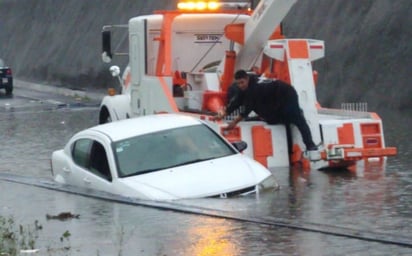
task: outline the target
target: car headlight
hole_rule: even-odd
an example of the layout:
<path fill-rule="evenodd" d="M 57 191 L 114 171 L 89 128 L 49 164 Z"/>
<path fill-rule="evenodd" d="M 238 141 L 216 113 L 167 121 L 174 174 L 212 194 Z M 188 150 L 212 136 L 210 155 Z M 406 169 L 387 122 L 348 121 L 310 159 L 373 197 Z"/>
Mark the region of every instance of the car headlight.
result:
<path fill-rule="evenodd" d="M 270 176 L 263 180 L 263 181 L 256 185 L 256 191 L 258 192 L 263 191 L 269 189 L 278 189 L 279 187 L 279 185 L 276 180 L 274 176 L 272 175 L 270 175 Z"/>

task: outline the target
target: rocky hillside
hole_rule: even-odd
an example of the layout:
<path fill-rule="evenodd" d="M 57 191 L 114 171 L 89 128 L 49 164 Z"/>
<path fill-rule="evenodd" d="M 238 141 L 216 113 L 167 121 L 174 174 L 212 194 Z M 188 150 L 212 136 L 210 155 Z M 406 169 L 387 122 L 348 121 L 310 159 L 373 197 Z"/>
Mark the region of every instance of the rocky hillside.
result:
<path fill-rule="evenodd" d="M 412 111 L 412 87 L 408 77 L 409 69 L 412 65 L 412 29 L 412 17 L 411 13 L 412 1 L 408 0 L 299 0 L 288 15 L 284 22 L 285 33 L 288 37 L 301 38 L 305 37 L 324 40 L 326 44 L 326 57 L 314 64 L 320 74 L 318 88 L 318 98 L 322 105 L 330 107 L 339 107 L 341 102 L 368 102 L 370 110 L 376 111 L 388 107 L 397 110 Z M 165 0 L 148 1 L 112 0 L 0 0 L 0 56 L 13 68 L 15 77 L 25 80 L 75 88 L 104 88 L 115 82 L 108 72 L 108 65 L 101 62 L 101 27 L 107 24 L 126 24 L 129 18 L 139 14 L 148 13 L 155 9 L 169 9 L 175 7 L 175 1 Z M 128 62 L 126 57 L 117 57 L 114 61 L 121 66 Z M 122 43 L 115 46 L 122 49 Z M 122 42 L 126 43 L 127 37 Z"/>
<path fill-rule="evenodd" d="M 388 108 L 412 113 L 412 84 L 409 78 L 410 70 L 412 66 L 412 26 L 412 0 L 361 0 L 307 0 L 298 2 L 288 16 L 285 23 L 285 33 L 291 37 L 306 37 L 324 40 L 326 45 L 326 57 L 316 63 L 320 75 L 318 97 L 323 105 L 339 107 L 341 102 L 368 102 L 370 110 L 375 110 Z"/>

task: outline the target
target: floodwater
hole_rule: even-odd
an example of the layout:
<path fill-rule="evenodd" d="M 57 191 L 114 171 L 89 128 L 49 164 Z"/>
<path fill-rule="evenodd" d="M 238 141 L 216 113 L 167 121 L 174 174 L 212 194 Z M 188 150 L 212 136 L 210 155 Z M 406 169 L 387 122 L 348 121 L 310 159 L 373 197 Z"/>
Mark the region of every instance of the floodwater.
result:
<path fill-rule="evenodd" d="M 376 162 L 358 166 L 357 170 L 309 171 L 281 168 L 272 170 L 281 186 L 280 190 L 241 198 L 183 200 L 174 203 L 199 209 L 215 210 L 240 219 L 222 218 L 198 214 L 118 203 L 6 181 L 0 181 L 0 216 L 14 218 L 15 222 L 33 230 L 34 222 L 38 221 L 43 228 L 36 233 L 36 248 L 41 249 L 37 255 L 255 255 L 412 255 L 412 247 L 352 237 L 332 235 L 336 231 L 346 229 L 357 234 L 367 232 L 382 234 L 396 241 L 397 237 L 409 238 L 412 245 L 412 147 L 410 141 L 411 114 L 386 113 L 383 117 L 387 145 L 398 146 L 398 156 L 390 158 L 383 166 Z M 40 178 L 50 178 L 50 158 L 52 151 L 62 148 L 67 140 L 76 132 L 97 123 L 97 108 L 59 108 L 30 107 L 18 110 L 3 110 L 0 114 L 0 172 L 17 174 Z M 45 218 L 47 214 L 56 215 L 62 212 L 70 212 L 81 217 L 63 221 Z M 315 232 L 302 229 L 306 225 L 327 227 L 330 233 Z M 283 227 L 275 224 L 284 221 L 297 224 L 298 228 Z M 258 219 L 272 220 L 271 224 L 252 221 Z"/>

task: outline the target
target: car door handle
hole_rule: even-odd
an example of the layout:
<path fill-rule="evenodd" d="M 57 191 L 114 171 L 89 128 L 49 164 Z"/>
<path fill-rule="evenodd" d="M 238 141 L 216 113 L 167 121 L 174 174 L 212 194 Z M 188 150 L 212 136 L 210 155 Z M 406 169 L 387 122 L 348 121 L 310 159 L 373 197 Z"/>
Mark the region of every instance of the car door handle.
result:
<path fill-rule="evenodd" d="M 91 184 L 91 180 L 88 178 L 86 177 L 82 180 L 87 184 Z"/>
<path fill-rule="evenodd" d="M 69 168 L 65 166 L 65 167 L 62 168 L 63 171 L 67 173 L 70 173 L 70 168 Z"/>

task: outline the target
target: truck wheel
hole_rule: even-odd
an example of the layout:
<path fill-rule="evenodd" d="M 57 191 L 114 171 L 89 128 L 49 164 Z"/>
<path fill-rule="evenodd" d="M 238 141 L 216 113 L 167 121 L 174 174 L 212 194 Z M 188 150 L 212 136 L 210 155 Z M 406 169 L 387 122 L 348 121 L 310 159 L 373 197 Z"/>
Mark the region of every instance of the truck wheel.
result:
<path fill-rule="evenodd" d="M 112 120 L 109 112 L 106 107 L 103 107 L 100 112 L 99 117 L 99 124 L 109 123 L 113 121 Z"/>
<path fill-rule="evenodd" d="M 10 86 L 5 88 L 6 94 L 7 96 L 8 94 L 8 96 L 12 94 L 13 90 L 13 88 L 14 87 Z"/>

